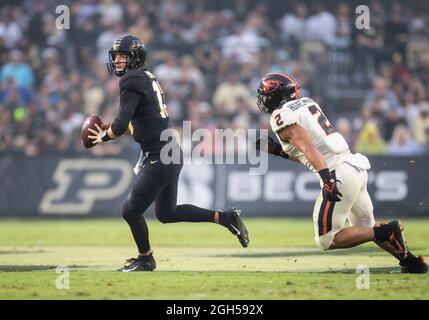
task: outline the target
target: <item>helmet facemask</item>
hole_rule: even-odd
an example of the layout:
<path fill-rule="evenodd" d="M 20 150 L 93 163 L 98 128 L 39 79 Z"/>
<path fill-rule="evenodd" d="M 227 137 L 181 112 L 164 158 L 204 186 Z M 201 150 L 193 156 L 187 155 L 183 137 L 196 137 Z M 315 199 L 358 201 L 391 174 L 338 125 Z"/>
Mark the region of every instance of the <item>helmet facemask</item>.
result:
<path fill-rule="evenodd" d="M 126 71 L 129 67 L 130 62 L 130 56 L 128 52 L 115 51 L 111 50 L 109 52 L 109 62 L 107 63 L 107 67 L 110 74 L 111 75 L 115 74 L 119 77 L 121 77 Z M 127 57 L 124 68 L 123 69 L 119 69 L 116 67 L 118 67 L 115 61 L 117 55 L 126 55 Z"/>
<path fill-rule="evenodd" d="M 125 74 L 127 70 L 137 69 L 145 65 L 146 55 L 146 50 L 142 42 L 137 38 L 133 36 L 128 36 L 116 40 L 111 50 L 109 50 L 109 61 L 107 64 L 108 71 L 112 76 L 114 74 L 120 77 Z M 115 63 L 115 59 L 118 54 L 127 56 L 125 67 L 122 69 L 118 69 L 117 63 Z"/>
<path fill-rule="evenodd" d="M 257 105 L 260 110 L 265 113 L 272 113 L 275 109 L 279 107 L 280 104 L 283 99 L 283 83 L 276 79 L 267 79 L 262 81 L 259 88 L 257 92 Z"/>

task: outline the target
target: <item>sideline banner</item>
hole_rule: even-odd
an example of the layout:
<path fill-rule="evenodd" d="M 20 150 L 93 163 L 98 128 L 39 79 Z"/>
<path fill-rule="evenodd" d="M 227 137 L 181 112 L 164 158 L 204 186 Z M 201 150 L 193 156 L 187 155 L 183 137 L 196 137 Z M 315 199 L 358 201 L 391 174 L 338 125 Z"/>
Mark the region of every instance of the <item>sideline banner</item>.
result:
<path fill-rule="evenodd" d="M 28 158 L 19 154 L 0 154 L 0 216 L 7 217 L 41 216 L 52 217 L 60 216 L 75 217 L 120 216 L 122 204 L 126 197 L 134 177 L 132 169 L 136 160 L 134 155 L 110 158 L 98 158 L 49 155 L 33 158 Z M 320 191 L 316 176 L 301 165 L 270 156 L 268 172 L 264 175 L 249 175 L 249 165 L 185 165 L 182 171 L 179 186 L 178 203 L 189 203 L 208 208 L 219 209 L 235 206 L 242 208 L 245 216 L 302 216 L 311 217 L 314 202 Z M 372 168 L 369 172 L 368 190 L 373 201 L 376 216 L 429 216 L 429 157 L 400 158 L 396 157 L 370 157 Z M 146 216 L 153 216 L 151 207 Z"/>

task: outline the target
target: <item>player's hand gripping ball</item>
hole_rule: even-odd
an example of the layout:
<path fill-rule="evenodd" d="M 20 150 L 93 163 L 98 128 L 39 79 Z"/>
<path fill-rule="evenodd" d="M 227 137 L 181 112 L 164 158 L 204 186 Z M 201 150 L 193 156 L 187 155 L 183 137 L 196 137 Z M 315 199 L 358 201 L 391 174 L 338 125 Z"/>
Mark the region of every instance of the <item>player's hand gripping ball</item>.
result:
<path fill-rule="evenodd" d="M 91 139 L 87 136 L 92 136 L 93 134 L 87 129 L 91 129 L 97 131 L 96 123 L 99 127 L 104 128 L 104 125 L 101 119 L 98 115 L 94 114 L 92 114 L 86 118 L 82 126 L 81 131 L 81 141 L 85 148 L 89 149 L 90 148 L 94 147 L 96 144 L 93 143 L 93 139 Z"/>

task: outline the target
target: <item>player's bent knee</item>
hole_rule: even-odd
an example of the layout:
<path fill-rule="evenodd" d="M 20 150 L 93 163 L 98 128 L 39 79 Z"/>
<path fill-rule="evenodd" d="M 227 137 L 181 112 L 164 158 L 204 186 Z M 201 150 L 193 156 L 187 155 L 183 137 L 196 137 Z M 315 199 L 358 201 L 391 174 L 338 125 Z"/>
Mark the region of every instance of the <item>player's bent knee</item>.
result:
<path fill-rule="evenodd" d="M 177 218 L 175 216 L 175 209 L 171 208 L 168 206 L 164 206 L 162 207 L 155 207 L 155 214 L 157 218 L 160 222 L 164 224 L 169 223 L 177 222 Z"/>
<path fill-rule="evenodd" d="M 362 218 L 358 221 L 353 221 L 355 222 L 351 225 L 354 227 L 371 228 L 372 228 L 375 226 L 377 226 L 377 224 L 374 219 L 373 217 L 369 216 L 367 217 Z"/>
<path fill-rule="evenodd" d="M 330 249 L 334 239 L 336 233 L 331 233 L 331 232 L 324 235 L 315 237 L 315 241 L 318 247 L 325 251 Z"/>
<path fill-rule="evenodd" d="M 159 221 L 164 224 L 168 223 L 172 223 L 177 222 L 177 220 L 174 216 L 174 212 L 172 213 L 167 212 L 167 214 L 165 213 L 162 214 L 156 213 L 156 216 Z"/>
<path fill-rule="evenodd" d="M 167 216 L 157 216 L 157 218 L 161 223 L 165 224 L 174 222 L 176 221 Z"/>
<path fill-rule="evenodd" d="M 125 201 L 122 208 L 122 217 L 127 221 L 137 218 L 142 214 L 138 209 L 130 205 L 128 201 Z"/>

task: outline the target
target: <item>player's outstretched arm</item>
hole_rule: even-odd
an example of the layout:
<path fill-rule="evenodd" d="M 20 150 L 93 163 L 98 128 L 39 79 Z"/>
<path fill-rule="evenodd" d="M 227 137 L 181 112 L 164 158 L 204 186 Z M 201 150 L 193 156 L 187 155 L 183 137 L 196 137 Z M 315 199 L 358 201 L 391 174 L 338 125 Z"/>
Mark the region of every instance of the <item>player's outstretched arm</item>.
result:
<path fill-rule="evenodd" d="M 335 177 L 331 176 L 331 174 L 325 159 L 318 149 L 314 145 L 308 132 L 303 127 L 297 124 L 293 124 L 284 128 L 277 133 L 283 141 L 288 141 L 291 143 L 303 153 L 315 170 L 317 170 L 324 184 L 323 189 L 323 197 L 329 201 L 340 201 L 342 194 L 338 191 Z"/>
<path fill-rule="evenodd" d="M 264 137 L 258 138 L 255 144 L 256 149 L 259 150 L 281 157 L 288 160 L 300 163 L 300 161 L 296 157 L 286 154 L 279 143 L 269 136 L 268 137 Z"/>
<path fill-rule="evenodd" d="M 328 168 L 327 163 L 323 156 L 315 146 L 314 146 L 308 133 L 303 127 L 297 124 L 292 125 L 288 126 L 278 132 L 280 138 L 284 141 L 288 141 L 291 143 L 302 152 L 313 167 L 318 171 L 323 169 Z"/>

